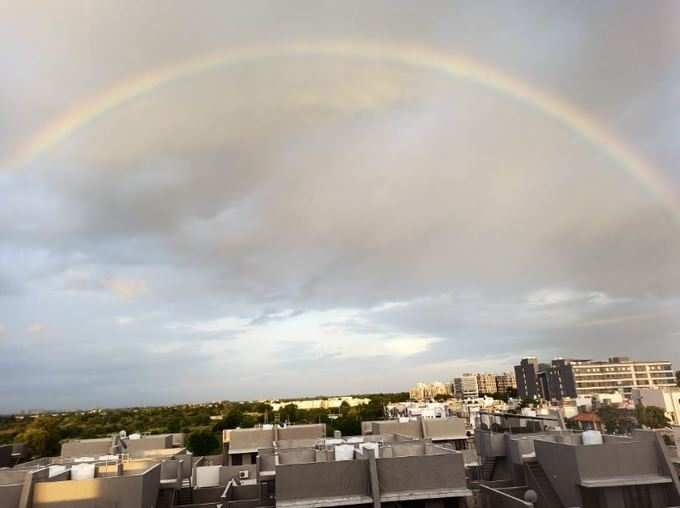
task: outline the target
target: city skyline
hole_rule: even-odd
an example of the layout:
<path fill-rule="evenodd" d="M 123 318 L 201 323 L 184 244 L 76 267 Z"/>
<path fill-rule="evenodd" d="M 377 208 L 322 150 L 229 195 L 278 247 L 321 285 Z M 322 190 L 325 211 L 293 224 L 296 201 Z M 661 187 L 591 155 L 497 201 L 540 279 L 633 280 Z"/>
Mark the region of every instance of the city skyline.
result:
<path fill-rule="evenodd" d="M 680 363 L 680 157 L 677 85 L 680 69 L 676 2 L 601 2 L 597 4 L 474 2 L 345 2 L 164 4 L 123 2 L 40 4 L 16 1 L 5 8 L 0 23 L 0 315 L 0 412 L 31 408 L 160 405 L 179 401 L 243 399 L 406 390 L 419 379 L 450 379 L 466 372 L 507 372 L 525 355 L 601 358 L 618 355 Z"/>

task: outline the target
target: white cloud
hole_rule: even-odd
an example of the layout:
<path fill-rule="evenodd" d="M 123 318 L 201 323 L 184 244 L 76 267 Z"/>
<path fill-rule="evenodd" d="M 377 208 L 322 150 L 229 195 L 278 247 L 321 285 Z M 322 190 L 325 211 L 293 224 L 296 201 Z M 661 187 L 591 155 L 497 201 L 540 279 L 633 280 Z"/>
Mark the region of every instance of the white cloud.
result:
<path fill-rule="evenodd" d="M 116 318 L 116 323 L 120 326 L 125 326 L 131 324 L 134 320 L 135 319 L 129 316 L 121 316 Z"/>
<path fill-rule="evenodd" d="M 150 289 L 144 280 L 139 279 L 121 278 L 114 278 L 109 280 L 106 284 L 112 293 L 121 299 L 127 301 L 134 300 L 150 293 Z"/>
<path fill-rule="evenodd" d="M 28 333 L 33 334 L 41 334 L 47 330 L 47 326 L 41 323 L 32 323 L 27 329 Z"/>
<path fill-rule="evenodd" d="M 597 291 L 578 291 L 570 289 L 560 288 L 562 289 L 543 289 L 530 293 L 527 297 L 527 303 L 531 306 L 538 307 L 555 306 L 576 303 L 581 303 L 599 305 L 607 305 L 614 301 L 605 293 Z"/>

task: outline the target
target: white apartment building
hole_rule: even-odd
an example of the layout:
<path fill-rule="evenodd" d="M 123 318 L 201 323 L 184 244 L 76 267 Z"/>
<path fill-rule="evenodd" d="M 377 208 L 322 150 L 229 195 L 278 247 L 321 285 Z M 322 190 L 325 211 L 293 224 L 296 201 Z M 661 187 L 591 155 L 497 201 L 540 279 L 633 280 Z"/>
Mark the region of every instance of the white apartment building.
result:
<path fill-rule="evenodd" d="M 577 395 L 592 395 L 600 393 L 611 393 L 618 390 L 629 397 L 633 389 L 638 388 L 669 387 L 676 386 L 675 379 L 671 364 L 667 361 L 632 361 L 626 357 L 612 357 L 607 362 L 581 361 L 570 361 L 569 363 L 573 371 L 574 381 Z"/>

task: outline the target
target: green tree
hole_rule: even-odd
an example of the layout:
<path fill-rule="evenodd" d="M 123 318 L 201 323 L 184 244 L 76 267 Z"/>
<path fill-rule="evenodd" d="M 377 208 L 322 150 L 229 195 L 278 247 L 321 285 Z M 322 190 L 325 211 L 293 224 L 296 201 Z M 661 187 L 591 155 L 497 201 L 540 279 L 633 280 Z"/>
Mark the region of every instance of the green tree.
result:
<path fill-rule="evenodd" d="M 49 443 L 50 437 L 48 432 L 44 429 L 36 427 L 30 427 L 16 437 L 16 441 L 26 445 L 33 457 L 40 457 L 48 455 Z"/>
<path fill-rule="evenodd" d="M 195 456 L 201 456 L 219 453 L 220 449 L 220 441 L 215 433 L 207 429 L 199 429 L 190 433 L 187 439 L 187 447 Z"/>
<path fill-rule="evenodd" d="M 298 418 L 298 409 L 297 405 L 293 404 L 288 404 L 279 409 L 279 418 L 281 422 L 288 422 L 292 423 L 297 422 Z"/>
<path fill-rule="evenodd" d="M 641 405 L 636 408 L 636 416 L 639 423 L 653 429 L 664 428 L 670 424 L 670 420 L 666 417 L 663 409 L 655 406 L 643 406 Z"/>
<path fill-rule="evenodd" d="M 449 399 L 449 395 L 445 394 L 438 394 L 433 398 L 438 402 L 443 402 Z"/>
<path fill-rule="evenodd" d="M 607 432 L 611 434 L 628 434 L 632 432 L 632 429 L 638 426 L 637 422 L 634 416 L 634 412 L 628 410 L 616 408 L 609 406 L 602 406 L 597 412 L 603 423 Z"/>

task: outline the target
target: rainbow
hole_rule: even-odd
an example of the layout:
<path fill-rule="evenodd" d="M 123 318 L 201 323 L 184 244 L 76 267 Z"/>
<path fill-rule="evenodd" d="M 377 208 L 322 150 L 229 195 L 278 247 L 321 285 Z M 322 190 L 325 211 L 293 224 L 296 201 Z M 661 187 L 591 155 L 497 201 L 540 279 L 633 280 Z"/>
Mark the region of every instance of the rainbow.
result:
<path fill-rule="evenodd" d="M 266 58 L 323 56 L 328 57 L 349 57 L 386 62 L 439 72 L 455 78 L 465 79 L 529 105 L 568 128 L 605 153 L 631 176 L 655 196 L 680 224 L 680 199 L 674 184 L 664 176 L 663 172 L 636 154 L 615 136 L 577 107 L 530 84 L 482 63 L 464 57 L 417 46 L 388 45 L 354 41 L 350 42 L 316 42 L 235 48 L 208 54 L 172 65 L 155 69 L 119 83 L 106 91 L 77 105 L 39 131 L 27 142 L 19 147 L 0 167 L 16 168 L 25 166 L 98 118 L 128 102 L 175 81 L 225 66 L 234 66 Z"/>

